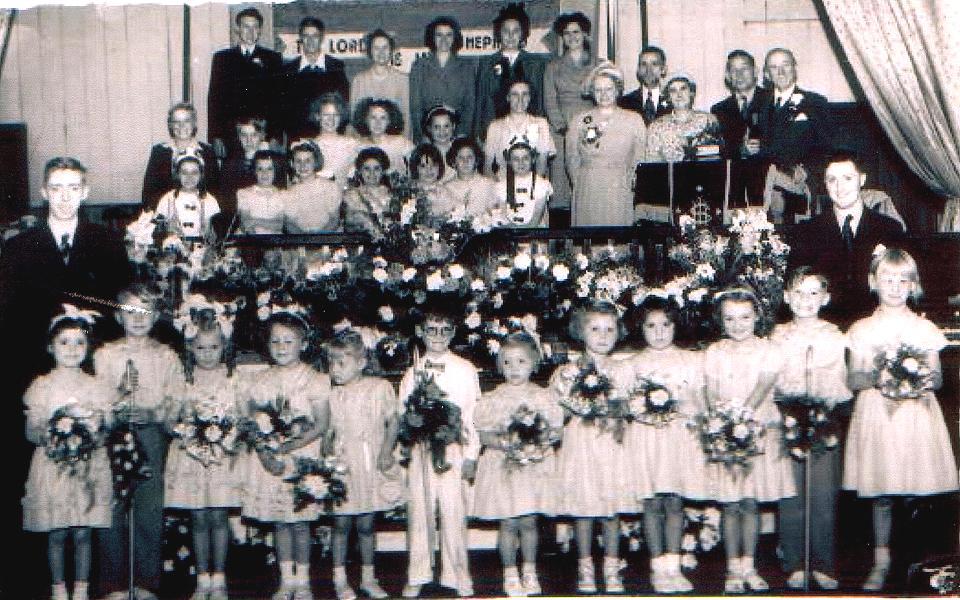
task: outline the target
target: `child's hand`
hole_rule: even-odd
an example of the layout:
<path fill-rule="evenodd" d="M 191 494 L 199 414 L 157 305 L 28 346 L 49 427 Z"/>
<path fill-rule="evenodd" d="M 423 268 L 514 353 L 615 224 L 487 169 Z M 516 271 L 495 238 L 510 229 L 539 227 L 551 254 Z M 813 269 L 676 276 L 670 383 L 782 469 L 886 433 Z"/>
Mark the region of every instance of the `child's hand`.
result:
<path fill-rule="evenodd" d="M 476 472 L 477 463 L 475 460 L 467 459 L 463 463 L 461 468 L 462 478 L 467 481 L 471 481 L 475 478 Z"/>
<path fill-rule="evenodd" d="M 381 473 L 387 473 L 393 466 L 395 462 L 393 457 L 391 453 L 383 454 L 383 453 L 378 456 L 377 465 L 378 468 Z"/>

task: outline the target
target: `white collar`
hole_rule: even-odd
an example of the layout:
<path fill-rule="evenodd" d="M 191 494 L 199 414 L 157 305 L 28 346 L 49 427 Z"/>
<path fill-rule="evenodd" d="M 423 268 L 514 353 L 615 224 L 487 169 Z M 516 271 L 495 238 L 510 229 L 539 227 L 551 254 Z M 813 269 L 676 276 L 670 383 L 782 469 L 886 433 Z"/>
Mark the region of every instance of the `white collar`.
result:
<path fill-rule="evenodd" d="M 78 217 L 75 216 L 72 220 L 64 221 L 47 217 L 47 223 L 49 228 L 58 247 L 64 234 L 68 236 L 68 242 L 72 244 L 78 224 Z"/>
<path fill-rule="evenodd" d="M 778 90 L 775 90 L 775 103 L 778 98 L 781 102 L 781 104 L 785 104 L 788 102 L 792 95 L 796 93 L 796 84 L 793 84 L 789 89 L 782 92 Z"/>
<path fill-rule="evenodd" d="M 511 51 L 509 52 L 505 51 L 501 51 L 502 55 L 508 59 L 510 65 L 513 65 L 519 56 L 520 50 L 515 51 Z"/>
<path fill-rule="evenodd" d="M 318 56 L 316 62 L 312 64 L 308 61 L 307 57 L 303 54 L 299 55 L 300 66 L 299 70 L 302 71 L 307 68 L 314 64 L 322 70 L 326 70 L 325 65 L 325 60 L 326 56 L 324 52 L 321 51 Z"/>
<path fill-rule="evenodd" d="M 738 100 L 738 104 L 741 95 L 744 99 L 745 104 L 750 104 L 755 96 L 757 89 L 756 85 L 747 92 L 740 92 L 738 91 L 734 92 L 734 97 Z"/>
<path fill-rule="evenodd" d="M 661 91 L 659 86 L 652 88 L 648 88 L 641 83 L 642 100 L 645 101 L 649 93 L 651 95 L 654 102 L 656 103 L 659 99 L 661 95 Z"/>
<path fill-rule="evenodd" d="M 851 227 L 854 233 L 856 233 L 864 212 L 864 205 L 862 201 L 858 201 L 853 206 L 848 209 L 843 211 L 833 208 L 838 224 L 842 231 L 844 221 L 848 215 L 852 216 Z"/>
<path fill-rule="evenodd" d="M 245 55 L 249 54 L 252 55 L 256 48 L 256 44 L 248 46 L 241 44 L 238 45 L 241 53 Z"/>

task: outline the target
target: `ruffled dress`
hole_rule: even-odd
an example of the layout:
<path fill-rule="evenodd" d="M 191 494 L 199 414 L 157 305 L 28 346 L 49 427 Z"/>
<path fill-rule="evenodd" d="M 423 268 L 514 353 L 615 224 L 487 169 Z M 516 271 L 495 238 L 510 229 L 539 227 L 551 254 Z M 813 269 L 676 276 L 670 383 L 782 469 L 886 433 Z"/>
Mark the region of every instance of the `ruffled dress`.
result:
<path fill-rule="evenodd" d="M 720 502 L 735 502 L 745 499 L 754 499 L 765 503 L 797 495 L 790 460 L 783 448 L 781 429 L 782 416 L 774 401 L 772 389 L 755 410 L 755 419 L 766 426 L 766 433 L 759 438 L 758 446 L 762 453 L 751 458 L 748 468 L 720 463 L 709 463 L 710 497 Z M 750 396 L 762 376 L 778 374 L 783 361 L 776 344 L 762 337 L 738 342 L 727 338 L 715 343 L 705 351 L 704 362 L 705 381 L 709 399 L 716 403 L 738 399 L 745 400 Z"/>
<path fill-rule="evenodd" d="M 70 527 L 84 527 L 107 528 L 111 526 L 112 483 L 107 451 L 104 446 L 96 447 L 89 460 L 78 462 L 75 469 L 55 462 L 47 457 L 45 446 L 38 446 L 33 453 L 23 500 L 23 528 L 28 531 L 43 532 Z M 93 377 L 72 369 L 56 369 L 50 373 L 39 377 L 30 385 L 24 396 L 27 425 L 33 429 L 47 431 L 50 419 L 59 408 L 75 403 L 77 407 L 92 412 L 94 419 L 102 419 L 110 410 L 111 390 Z"/>
<path fill-rule="evenodd" d="M 560 498 L 560 492 L 556 484 L 556 455 L 550 451 L 543 461 L 520 466 L 507 461 L 505 454 L 500 448 L 486 447 L 479 458 L 474 488 L 474 503 L 472 515 L 481 519 L 496 520 L 534 514 L 550 514 Z M 475 423 L 479 433 L 503 433 L 509 425 L 511 416 L 522 406 L 541 414 L 552 428 L 560 428 L 563 424 L 563 413 L 549 390 L 529 382 L 518 386 L 504 383 L 482 397 L 476 408 Z"/>
<path fill-rule="evenodd" d="M 948 432 L 939 403 L 932 391 L 918 399 L 888 400 L 875 387 L 858 393 L 847 439 L 842 488 L 856 491 L 860 497 L 874 497 L 888 495 L 929 495 L 955 491 L 958 487 L 958 472 Z M 933 323 L 913 313 L 886 314 L 879 310 L 871 316 L 856 322 L 848 332 L 850 347 L 855 356 L 873 356 L 906 343 L 926 351 L 940 351 L 946 344 L 946 338 Z"/>

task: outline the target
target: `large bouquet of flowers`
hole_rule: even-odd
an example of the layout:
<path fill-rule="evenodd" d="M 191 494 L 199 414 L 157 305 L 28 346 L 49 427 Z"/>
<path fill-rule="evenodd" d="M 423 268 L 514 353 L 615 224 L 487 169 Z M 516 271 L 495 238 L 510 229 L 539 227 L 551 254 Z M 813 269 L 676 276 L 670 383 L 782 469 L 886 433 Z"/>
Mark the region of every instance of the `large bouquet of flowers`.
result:
<path fill-rule="evenodd" d="M 341 504 L 347 498 L 347 489 L 342 476 L 347 473 L 347 468 L 338 457 L 331 455 L 325 455 L 318 459 L 300 456 L 294 457 L 293 473 L 284 479 L 293 484 L 295 510 L 299 510 L 313 503 L 320 503 L 329 511 L 333 506 Z"/>
<path fill-rule="evenodd" d="M 699 420 L 702 445 L 709 461 L 722 463 L 731 466 L 738 465 L 748 468 L 752 457 L 763 453 L 758 444 L 759 439 L 765 432 L 765 426 L 756 419 L 753 410 L 745 405 L 743 400 L 735 399 L 717 406 L 710 406 Z"/>
<path fill-rule="evenodd" d="M 628 400 L 617 396 L 610 379 L 598 370 L 592 361 L 584 361 L 579 365 L 567 365 L 560 374 L 561 397 L 558 403 L 573 414 L 590 423 L 597 423 L 601 428 L 610 430 L 617 442 L 622 442 L 625 424 L 633 421 L 635 417 L 630 410 L 630 404 Z"/>
<path fill-rule="evenodd" d="M 876 387 L 884 397 L 893 400 L 916 399 L 933 390 L 935 373 L 928 364 L 927 353 L 921 349 L 902 343 L 898 348 L 891 348 L 877 355 L 875 362 Z"/>
<path fill-rule="evenodd" d="M 236 453 L 236 443 L 240 432 L 236 419 L 225 411 L 214 399 L 199 402 L 192 410 L 181 412 L 177 422 L 173 429 L 173 434 L 179 441 L 180 445 L 189 455 L 207 466 L 220 463 L 224 456 Z"/>
<path fill-rule="evenodd" d="M 278 452 L 286 442 L 300 438 L 313 424 L 312 418 L 306 415 L 295 415 L 291 408 L 289 399 L 282 395 L 278 395 L 273 401 L 251 404 L 253 417 L 244 421 L 240 428 L 242 437 L 252 449 Z"/>
<path fill-rule="evenodd" d="M 648 377 L 638 377 L 629 393 L 631 410 L 638 422 L 658 427 L 664 426 L 678 416 L 677 410 L 678 402 L 672 395 L 668 387 L 654 378 Z"/>
<path fill-rule="evenodd" d="M 684 508 L 684 528 L 681 540 L 681 568 L 691 570 L 697 567 L 698 563 L 697 554 L 709 552 L 717 546 L 721 539 L 721 511 L 714 506 L 709 505 L 701 509 L 689 506 Z"/>
<path fill-rule="evenodd" d="M 503 429 L 506 440 L 504 448 L 506 464 L 510 467 L 520 467 L 541 462 L 548 456 L 554 446 L 559 442 L 559 438 L 552 429 L 546 418 L 540 413 L 531 409 L 524 404 L 517 408 L 504 423 Z"/>
<path fill-rule="evenodd" d="M 434 470 L 438 473 L 446 472 L 451 466 L 446 459 L 446 448 L 449 444 L 462 442 L 462 431 L 461 412 L 459 407 L 446 399 L 447 394 L 440 389 L 432 375 L 421 371 L 416 371 L 414 387 L 405 400 L 405 409 L 400 419 L 398 439 L 401 443 L 402 464 L 409 465 L 412 449 L 415 444 L 423 444 L 429 449 Z"/>
<path fill-rule="evenodd" d="M 791 456 L 802 460 L 811 452 L 818 454 L 838 446 L 839 440 L 839 425 L 836 419 L 832 417 L 832 409 L 823 399 L 802 395 L 780 395 L 775 398 L 783 417 L 782 425 L 784 446 Z"/>
<path fill-rule="evenodd" d="M 47 429 L 46 454 L 51 460 L 68 468 L 74 475 L 80 463 L 87 463 L 93 452 L 100 444 L 102 431 L 104 426 L 103 415 L 96 411 L 80 406 L 75 398 L 70 397 L 64 406 L 57 408 L 49 420 Z"/>

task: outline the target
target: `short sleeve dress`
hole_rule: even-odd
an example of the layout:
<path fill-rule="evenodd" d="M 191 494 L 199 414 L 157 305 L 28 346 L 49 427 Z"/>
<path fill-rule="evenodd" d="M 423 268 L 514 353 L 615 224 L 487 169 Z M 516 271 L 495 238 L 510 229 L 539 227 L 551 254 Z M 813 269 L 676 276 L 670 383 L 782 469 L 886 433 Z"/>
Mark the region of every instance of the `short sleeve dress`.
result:
<path fill-rule="evenodd" d="M 932 391 L 918 399 L 888 400 L 875 387 L 858 393 L 847 438 L 842 488 L 856 491 L 862 498 L 889 495 L 927 495 L 955 491 L 958 487 L 958 473 L 948 433 L 939 403 Z M 855 356 L 872 356 L 906 343 L 925 351 L 940 351 L 946 344 L 946 338 L 933 323 L 913 313 L 887 314 L 878 309 L 874 314 L 855 323 L 848 332 L 850 347 Z"/>
<path fill-rule="evenodd" d="M 168 508 L 193 509 L 239 507 L 241 503 L 241 486 L 238 454 L 227 454 L 221 459 L 206 465 L 187 451 L 182 440 L 174 438 L 169 447 L 164 478 L 164 503 Z M 181 390 L 175 392 L 174 401 L 178 403 L 181 413 L 188 418 L 200 403 L 208 405 L 233 418 L 237 428 L 242 416 L 242 410 L 238 395 L 238 380 L 227 375 L 225 366 L 214 370 L 195 369 L 193 373 L 194 382 L 191 384 L 184 382 Z"/>
<path fill-rule="evenodd" d="M 780 424 L 782 420 L 771 390 L 755 411 L 755 418 L 767 427 L 766 433 L 759 440 L 758 446 L 763 453 L 752 458 L 747 468 L 716 463 L 708 464 L 711 498 L 724 503 L 752 499 L 762 502 L 769 502 L 797 495 L 789 456 L 783 449 Z M 752 393 L 762 375 L 777 375 L 783 362 L 778 347 L 768 339 L 754 338 L 742 341 L 726 339 L 714 343 L 705 351 L 704 362 L 705 382 L 709 398 L 714 402 L 724 402 L 737 399 L 744 400 Z"/>
<path fill-rule="evenodd" d="M 553 157 L 556 153 L 556 149 L 547 119 L 528 114 L 520 116 L 510 115 L 497 119 L 490 123 L 487 131 L 484 151 L 487 157 L 499 165 L 502 172 L 506 161 L 504 154 L 514 143 L 524 142 L 531 146 L 542 157 Z"/>
<path fill-rule="evenodd" d="M 390 510 L 401 500 L 397 497 L 388 498 L 384 492 L 388 485 L 387 477 L 378 470 L 377 460 L 386 437 L 386 427 L 389 420 L 396 415 L 396 394 L 391 383 L 384 379 L 373 377 L 361 377 L 344 385 L 332 387 L 330 399 L 331 426 L 335 433 L 337 452 L 349 469 L 344 477 L 347 491 L 346 500 L 338 506 L 333 507 L 333 514 L 355 515 Z"/>
<path fill-rule="evenodd" d="M 319 458 L 322 448 L 322 439 L 318 439 L 288 455 L 277 455 L 286 463 L 283 475 L 276 476 L 265 470 L 255 454 L 247 462 L 248 471 L 246 475 L 242 506 L 242 515 L 264 522 L 294 523 L 315 520 L 320 514 L 319 505 L 313 504 L 295 512 L 293 485 L 283 479 L 293 473 L 293 456 Z M 314 417 L 314 402 L 329 403 L 330 381 L 328 376 L 318 372 L 310 366 L 303 363 L 286 367 L 272 367 L 257 374 L 256 381 L 251 378 L 248 393 L 250 403 L 254 406 L 274 402 L 279 395 L 288 398 L 293 415 Z"/>
<path fill-rule="evenodd" d="M 290 233 L 311 233 L 334 232 L 340 230 L 340 218 L 342 199 L 342 191 L 336 182 L 318 177 L 311 180 L 295 184 L 283 192 L 285 229 Z"/>
<path fill-rule="evenodd" d="M 638 501 L 656 494 L 676 494 L 690 499 L 705 500 L 709 498 L 709 485 L 706 459 L 696 429 L 690 426 L 704 409 L 702 353 L 672 347 L 662 350 L 644 349 L 633 359 L 634 380 L 645 379 L 665 386 L 673 399 L 677 401 L 677 416 L 662 426 L 635 422 L 628 428 L 624 443 L 627 460 L 638 463 L 631 471 L 633 479 L 632 489 Z M 647 481 L 640 480 L 646 474 Z"/>
<path fill-rule="evenodd" d="M 266 189 L 259 186 L 251 186 L 237 190 L 237 203 L 241 226 L 244 232 L 254 234 L 283 234 L 284 216 L 284 206 L 281 191 L 275 188 Z"/>
<path fill-rule="evenodd" d="M 556 455 L 549 453 L 544 461 L 521 466 L 508 464 L 503 451 L 497 448 L 486 447 L 479 460 L 474 488 L 474 503 L 472 515 L 481 519 L 497 520 L 533 514 L 551 514 L 558 500 L 555 478 L 556 466 Z M 552 428 L 561 428 L 563 423 L 562 409 L 556 403 L 549 390 L 532 383 L 517 386 L 504 383 L 482 397 L 477 405 L 475 420 L 478 432 L 503 433 L 509 423 L 511 415 L 523 405 L 543 416 Z"/>
<path fill-rule="evenodd" d="M 102 446 L 96 448 L 88 461 L 81 461 L 75 469 L 56 463 L 47 457 L 45 447 L 37 446 L 32 457 L 23 500 L 23 528 L 28 531 L 43 532 L 70 527 L 107 528 L 111 526 L 112 485 L 110 468 L 106 448 Z M 50 373 L 39 377 L 30 385 L 24 396 L 27 423 L 32 428 L 46 430 L 49 420 L 59 408 L 72 404 L 82 410 L 91 412 L 94 420 L 101 420 L 110 410 L 111 389 L 92 376 L 66 369 L 56 369 Z"/>

